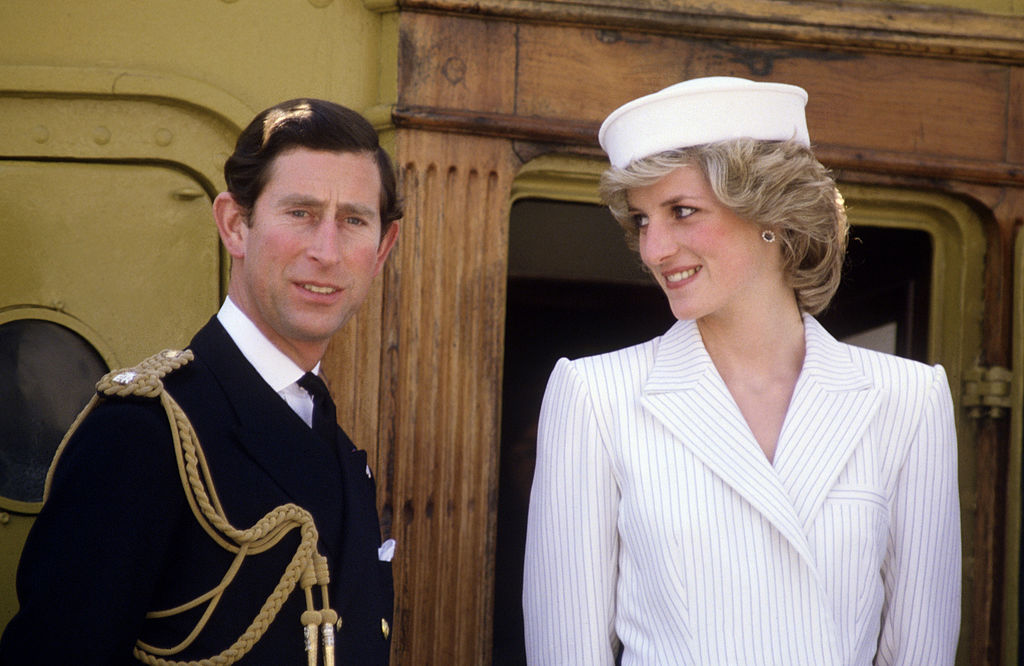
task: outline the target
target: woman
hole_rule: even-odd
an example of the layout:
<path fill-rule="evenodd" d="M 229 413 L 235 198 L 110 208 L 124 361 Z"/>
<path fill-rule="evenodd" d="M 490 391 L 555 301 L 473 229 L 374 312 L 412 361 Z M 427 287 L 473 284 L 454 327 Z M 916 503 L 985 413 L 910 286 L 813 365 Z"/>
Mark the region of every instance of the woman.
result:
<path fill-rule="evenodd" d="M 960 612 L 960 533 L 953 409 L 944 369 L 838 343 L 814 319 L 837 290 L 848 229 L 842 200 L 829 174 L 810 151 L 804 115 L 807 93 L 796 86 L 714 77 L 687 81 L 629 103 L 607 117 L 599 136 L 613 166 L 602 177 L 602 194 L 680 320 L 659 339 L 604 355 L 557 363 L 548 384 L 540 418 L 537 463 L 530 507 L 524 582 L 527 653 L 531 664 L 586 665 L 621 664 L 780 665 L 952 664 L 957 642 Z"/>

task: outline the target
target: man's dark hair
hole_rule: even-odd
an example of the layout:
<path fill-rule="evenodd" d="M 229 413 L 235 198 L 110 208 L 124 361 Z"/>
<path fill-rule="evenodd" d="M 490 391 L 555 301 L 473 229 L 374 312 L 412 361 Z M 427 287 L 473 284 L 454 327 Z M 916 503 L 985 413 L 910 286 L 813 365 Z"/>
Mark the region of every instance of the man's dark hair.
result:
<path fill-rule="evenodd" d="M 358 113 L 336 103 L 310 98 L 299 98 L 280 103 L 259 113 L 239 136 L 234 152 L 225 163 L 224 172 L 228 190 L 241 207 L 251 212 L 256 200 L 266 185 L 273 160 L 284 151 L 298 147 L 314 150 L 348 153 L 368 153 L 373 157 L 378 167 L 382 184 L 380 206 L 382 233 L 387 230 L 391 222 L 402 217 L 402 206 L 398 196 L 395 172 L 390 158 L 380 145 L 377 133 L 369 122 Z"/>

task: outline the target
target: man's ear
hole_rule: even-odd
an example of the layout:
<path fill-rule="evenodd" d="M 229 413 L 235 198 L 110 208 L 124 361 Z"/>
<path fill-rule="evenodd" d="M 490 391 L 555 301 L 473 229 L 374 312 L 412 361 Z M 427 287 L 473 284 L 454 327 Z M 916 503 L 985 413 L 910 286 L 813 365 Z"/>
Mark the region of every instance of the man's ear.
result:
<path fill-rule="evenodd" d="M 221 240 L 230 256 L 237 259 L 245 257 L 245 243 L 249 230 L 247 222 L 247 211 L 240 206 L 229 192 L 222 192 L 215 199 L 213 203 L 213 213 Z"/>
<path fill-rule="evenodd" d="M 382 269 L 389 254 L 394 246 L 398 236 L 399 230 L 399 223 L 397 220 L 391 222 L 387 230 L 384 234 L 379 244 L 376 263 L 374 273 L 374 277 L 378 276 Z"/>

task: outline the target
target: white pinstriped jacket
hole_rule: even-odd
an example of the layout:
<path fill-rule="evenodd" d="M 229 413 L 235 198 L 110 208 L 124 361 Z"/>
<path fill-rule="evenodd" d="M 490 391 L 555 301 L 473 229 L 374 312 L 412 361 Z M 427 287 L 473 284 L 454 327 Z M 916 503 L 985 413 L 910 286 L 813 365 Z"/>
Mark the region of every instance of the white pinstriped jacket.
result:
<path fill-rule="evenodd" d="M 952 665 L 959 632 L 961 556 L 956 441 L 952 401 L 943 369 L 838 343 L 811 317 L 805 316 L 806 355 L 772 464 L 764 456 L 707 353 L 694 321 L 679 321 L 665 335 L 638 346 L 574 361 L 560 359 L 550 378 L 540 417 L 537 461 L 530 506 L 524 581 L 525 630 L 530 665 L 610 665 L 621 641 L 623 665 L 858 666 L 871 664 Z"/>

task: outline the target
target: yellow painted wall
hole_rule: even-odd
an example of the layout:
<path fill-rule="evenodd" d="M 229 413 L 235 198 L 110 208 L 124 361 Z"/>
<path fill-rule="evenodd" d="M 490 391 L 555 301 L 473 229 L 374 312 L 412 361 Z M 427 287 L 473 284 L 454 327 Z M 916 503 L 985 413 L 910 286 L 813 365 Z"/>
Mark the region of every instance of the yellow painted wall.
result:
<path fill-rule="evenodd" d="M 0 3 L 0 65 L 88 68 L 196 79 L 235 98 L 255 112 L 283 99 L 301 96 L 322 96 L 361 110 L 377 103 L 381 15 L 356 0 L 6 0 Z"/>
<path fill-rule="evenodd" d="M 395 98 L 395 55 L 393 21 L 388 2 L 361 0 L 0 0 L 0 323 L 35 318 L 60 324 L 87 338 L 111 368 L 130 366 L 165 347 L 180 346 L 218 309 L 227 270 L 210 212 L 210 200 L 223 186 L 222 166 L 241 128 L 260 110 L 285 99 L 303 96 L 328 98 L 382 120 L 378 110 Z M 28 529 L 40 505 L 37 501 L 0 496 L 0 631 L 16 610 L 13 572 Z"/>

